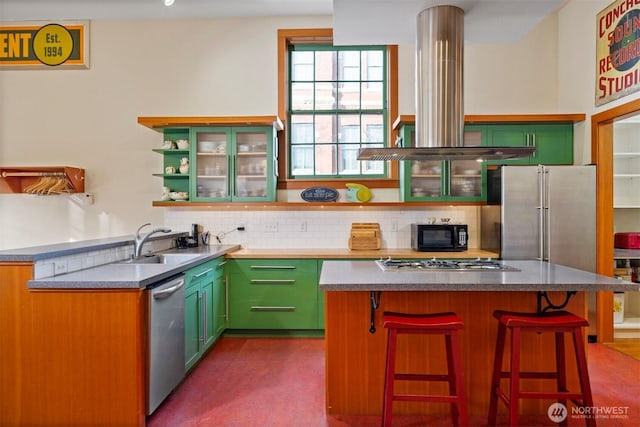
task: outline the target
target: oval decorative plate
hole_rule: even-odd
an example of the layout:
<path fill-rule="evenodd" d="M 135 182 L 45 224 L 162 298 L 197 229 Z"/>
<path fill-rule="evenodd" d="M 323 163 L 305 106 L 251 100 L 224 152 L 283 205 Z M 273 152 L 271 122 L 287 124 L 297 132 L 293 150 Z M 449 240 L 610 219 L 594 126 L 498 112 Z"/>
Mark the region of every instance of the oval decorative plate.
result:
<path fill-rule="evenodd" d="M 339 193 L 336 189 L 328 187 L 313 187 L 306 189 L 301 192 L 302 199 L 308 202 L 334 202 L 339 198 Z"/>

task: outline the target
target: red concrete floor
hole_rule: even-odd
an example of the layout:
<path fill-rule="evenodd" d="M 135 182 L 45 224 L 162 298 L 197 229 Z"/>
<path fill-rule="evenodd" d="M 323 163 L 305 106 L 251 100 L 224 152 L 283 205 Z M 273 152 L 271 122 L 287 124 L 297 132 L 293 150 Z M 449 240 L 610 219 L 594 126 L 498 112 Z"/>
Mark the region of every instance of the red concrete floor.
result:
<path fill-rule="evenodd" d="M 379 426 L 379 417 L 327 416 L 324 411 L 324 340 L 315 338 L 237 338 L 223 337 L 185 380 L 147 421 L 149 427 L 206 426 L 227 426 L 234 427 L 257 426 L 299 427 L 312 426 L 338 427 L 353 426 Z M 589 369 L 595 406 L 604 410 L 615 410 L 627 412 L 619 417 L 601 417 L 597 419 L 598 426 L 640 426 L 640 361 L 600 344 L 589 344 Z M 445 426 L 451 425 L 449 417 L 396 417 L 393 422 L 400 426 L 422 426 L 426 425 Z M 521 418 L 521 426 L 558 425 L 545 416 Z M 470 421 L 473 426 L 487 426 L 486 416 L 472 416 Z M 584 420 L 569 417 L 568 425 L 584 425 Z M 499 417 L 497 425 L 508 425 L 505 417 Z"/>

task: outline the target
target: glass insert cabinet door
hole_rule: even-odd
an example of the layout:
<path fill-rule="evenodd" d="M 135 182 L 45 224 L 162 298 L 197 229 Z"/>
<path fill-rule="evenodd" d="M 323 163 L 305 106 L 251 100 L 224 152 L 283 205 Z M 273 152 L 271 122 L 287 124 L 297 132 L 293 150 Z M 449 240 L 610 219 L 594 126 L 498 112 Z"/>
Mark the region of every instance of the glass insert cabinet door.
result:
<path fill-rule="evenodd" d="M 267 196 L 269 179 L 268 178 L 271 141 L 267 140 L 268 134 L 263 130 L 233 129 L 233 138 L 235 142 L 234 168 L 235 172 L 233 197 L 241 199 L 244 198 L 263 198 Z"/>
<path fill-rule="evenodd" d="M 485 186 L 484 181 L 486 167 L 485 162 L 474 160 L 451 160 L 447 162 L 449 179 L 448 183 L 447 194 L 450 197 L 466 199 L 479 199 L 484 197 L 484 190 Z M 484 127 L 476 127 L 467 125 L 464 130 L 464 146 L 468 147 L 479 146 L 483 146 L 483 137 Z"/>
<path fill-rule="evenodd" d="M 275 182 L 274 173 L 275 167 L 274 149 L 274 132 L 272 128 L 260 127 L 222 127 L 218 128 L 203 128 L 193 130 L 192 136 L 196 149 L 192 151 L 192 167 L 195 171 L 194 187 L 195 201 L 263 201 L 273 199 L 275 191 L 273 187 Z"/>
<path fill-rule="evenodd" d="M 192 167 L 195 172 L 195 199 L 207 199 L 211 198 L 222 199 L 230 199 L 231 194 L 231 190 L 229 178 L 230 174 L 230 155 L 229 151 L 231 139 L 230 128 L 216 128 L 218 129 L 196 130 L 192 139 L 195 143 L 195 150 L 192 150 Z"/>
<path fill-rule="evenodd" d="M 410 201 L 435 201 L 439 200 L 456 201 L 481 201 L 485 196 L 485 163 L 474 160 L 411 160 L 403 162 L 401 168 L 403 188 L 401 192 L 403 200 Z M 483 134 L 483 128 L 476 129 L 471 126 L 467 126 L 464 134 L 465 146 L 482 146 Z M 406 125 L 402 132 L 405 146 L 412 146 L 415 136 L 415 127 L 411 125 Z"/>

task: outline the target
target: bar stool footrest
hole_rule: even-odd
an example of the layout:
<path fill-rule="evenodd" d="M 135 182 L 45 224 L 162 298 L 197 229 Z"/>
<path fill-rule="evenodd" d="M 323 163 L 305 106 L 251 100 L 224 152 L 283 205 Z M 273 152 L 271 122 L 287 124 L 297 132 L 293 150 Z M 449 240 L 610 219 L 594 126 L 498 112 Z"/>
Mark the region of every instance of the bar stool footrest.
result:
<path fill-rule="evenodd" d="M 524 379 L 557 379 L 559 375 L 555 372 L 519 372 L 519 378 Z M 510 378 L 512 372 L 501 372 L 501 378 Z"/>
<path fill-rule="evenodd" d="M 397 394 L 393 394 L 393 401 L 400 401 L 423 402 L 430 402 L 453 403 L 458 403 L 458 396 L 452 395 L 453 396 L 441 395 L 419 395 Z"/>
<path fill-rule="evenodd" d="M 582 393 L 572 392 L 522 392 L 522 391 L 518 393 L 520 398 L 546 399 L 580 400 L 581 402 L 583 396 Z"/>
<path fill-rule="evenodd" d="M 394 380 L 411 381 L 449 381 L 449 377 L 445 374 L 394 374 Z"/>

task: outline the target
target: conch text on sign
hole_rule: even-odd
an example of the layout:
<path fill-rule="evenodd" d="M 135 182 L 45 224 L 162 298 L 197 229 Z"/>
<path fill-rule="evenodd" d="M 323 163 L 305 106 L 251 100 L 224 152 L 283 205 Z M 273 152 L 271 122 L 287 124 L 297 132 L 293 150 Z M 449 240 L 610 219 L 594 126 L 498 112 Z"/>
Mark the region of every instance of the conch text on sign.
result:
<path fill-rule="evenodd" d="M 21 68 L 25 69 L 32 68 L 89 68 L 89 23 L 84 21 L 71 23 L 29 23 L 29 25 L 11 24 L 0 25 L 0 69 L 13 68 Z"/>

